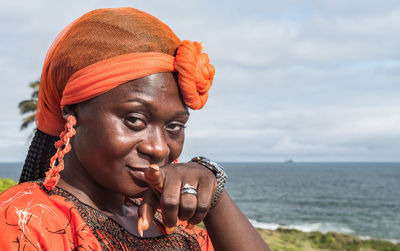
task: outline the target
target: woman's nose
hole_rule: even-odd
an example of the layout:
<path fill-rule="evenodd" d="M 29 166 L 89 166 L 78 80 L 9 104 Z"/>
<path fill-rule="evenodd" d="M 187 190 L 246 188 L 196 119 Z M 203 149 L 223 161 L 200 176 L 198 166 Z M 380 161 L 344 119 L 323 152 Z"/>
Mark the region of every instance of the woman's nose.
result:
<path fill-rule="evenodd" d="M 166 137 L 163 131 L 163 128 L 155 127 L 150 129 L 147 137 L 143 141 L 139 143 L 138 147 L 138 151 L 143 154 L 150 158 L 151 163 L 160 164 L 160 163 L 165 164 L 164 162 L 169 159 L 170 150 L 166 140 Z"/>

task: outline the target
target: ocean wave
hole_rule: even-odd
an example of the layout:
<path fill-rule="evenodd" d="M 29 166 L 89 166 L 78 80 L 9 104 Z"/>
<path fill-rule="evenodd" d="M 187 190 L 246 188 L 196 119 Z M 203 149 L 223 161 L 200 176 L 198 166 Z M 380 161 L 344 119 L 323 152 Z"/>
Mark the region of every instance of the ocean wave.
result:
<path fill-rule="evenodd" d="M 394 239 L 382 239 L 383 241 L 387 241 L 392 243 L 395 244 L 400 244 L 400 240 Z M 362 240 L 372 240 L 373 238 L 369 236 L 357 236 Z"/>
<path fill-rule="evenodd" d="M 335 232 L 349 234 L 354 234 L 354 231 L 348 227 L 342 224 L 336 223 L 313 223 L 295 224 L 289 225 L 283 224 L 269 223 L 259 222 L 253 219 L 249 219 L 250 223 L 255 227 L 263 229 L 271 230 L 275 230 L 279 228 L 292 229 L 299 230 L 305 232 L 311 232 L 315 231 L 323 233 L 331 232 Z M 381 239 L 396 244 L 400 244 L 400 240 L 394 239 Z M 362 240 L 370 240 L 375 238 L 368 236 L 357 236 Z"/>
<path fill-rule="evenodd" d="M 311 232 L 316 231 L 324 233 L 331 232 L 336 232 L 350 234 L 354 233 L 354 231 L 347 226 L 337 223 L 328 223 L 324 222 L 320 223 L 319 222 L 315 223 L 292 224 L 291 225 L 281 224 L 269 223 L 259 222 L 255 220 L 250 219 L 251 224 L 255 227 L 265 229 L 271 230 L 275 230 L 278 228 L 296 229 L 305 232 Z"/>
<path fill-rule="evenodd" d="M 392 239 L 382 239 L 389 242 L 390 242 L 394 244 L 400 244 L 400 240 Z"/>

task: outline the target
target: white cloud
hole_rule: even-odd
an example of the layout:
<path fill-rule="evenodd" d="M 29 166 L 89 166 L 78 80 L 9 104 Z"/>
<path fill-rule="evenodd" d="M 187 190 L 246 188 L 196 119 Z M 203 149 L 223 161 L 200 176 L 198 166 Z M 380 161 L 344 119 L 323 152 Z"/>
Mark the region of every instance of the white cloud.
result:
<path fill-rule="evenodd" d="M 193 155 L 203 154 L 219 160 L 247 160 L 280 161 L 287 158 L 298 160 L 361 160 L 400 161 L 399 125 L 400 65 L 400 2 L 392 0 L 376 1 L 288 1 L 201 1 L 149 1 L 134 2 L 135 7 L 147 11 L 168 23 L 181 38 L 204 41 L 205 48 L 217 70 L 214 85 L 211 90 L 209 102 L 204 110 L 193 113 L 187 133 L 187 137 L 183 159 Z M 26 146 L 23 142 L 29 133 L 21 134 L 18 130 L 21 120 L 16 107 L 19 101 L 29 97 L 30 93 L 27 83 L 39 77 L 44 56 L 52 40 L 63 27 L 86 11 L 99 7 L 132 6 L 132 1 L 39 1 L 10 1 L 3 3 L 0 12 L 0 82 L 4 92 L 0 92 L 1 114 L 5 114 L 6 123 L 0 123 L 0 161 L 12 159 L 22 161 L 21 153 L 26 152 Z"/>

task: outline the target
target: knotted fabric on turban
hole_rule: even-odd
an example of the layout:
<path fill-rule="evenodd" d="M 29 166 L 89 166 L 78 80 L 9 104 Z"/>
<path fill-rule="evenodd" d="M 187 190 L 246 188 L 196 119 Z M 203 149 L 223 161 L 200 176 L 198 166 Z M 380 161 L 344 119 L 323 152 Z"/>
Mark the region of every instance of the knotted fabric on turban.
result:
<path fill-rule="evenodd" d="M 47 53 L 41 76 L 36 125 L 41 131 L 57 137 L 63 129 L 65 121 L 62 115 L 62 110 L 64 106 L 81 102 L 95 97 L 129 81 L 159 72 L 178 72 L 178 80 L 183 99 L 187 106 L 193 109 L 201 109 L 206 103 L 215 72 L 214 67 L 210 64 L 207 54 L 203 53 L 201 43 L 185 40 L 181 42 L 168 26 L 156 18 L 144 12 L 131 8 L 118 8 L 114 9 L 101 9 L 90 12 L 77 19 L 63 30 L 57 37 Z"/>

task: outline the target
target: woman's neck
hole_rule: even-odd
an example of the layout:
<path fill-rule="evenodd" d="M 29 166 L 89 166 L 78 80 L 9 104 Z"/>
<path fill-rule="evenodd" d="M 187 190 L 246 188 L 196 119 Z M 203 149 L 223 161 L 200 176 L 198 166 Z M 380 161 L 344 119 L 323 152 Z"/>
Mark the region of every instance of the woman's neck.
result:
<path fill-rule="evenodd" d="M 57 186 L 61 187 L 74 195 L 82 202 L 102 211 L 107 214 L 111 213 L 112 214 L 124 215 L 124 206 L 125 196 L 121 194 L 110 191 L 98 184 L 87 171 L 86 169 L 81 166 L 79 162 L 75 161 L 76 159 L 72 152 L 64 157 L 65 169 L 60 174 L 61 178 Z"/>
<path fill-rule="evenodd" d="M 125 229 L 133 235 L 139 236 L 137 228 L 138 217 L 137 212 L 137 207 L 125 206 L 125 196 L 118 193 L 112 192 L 101 186 L 93 180 L 92 176 L 78 162 L 74 161 L 74 156 L 71 154 L 65 157 L 65 170 L 61 172 L 61 178 L 57 186 L 71 193 L 82 202 L 92 207 L 101 211 L 109 217 L 120 224 Z M 162 232 L 156 224 L 152 223 L 149 230 L 145 232 L 145 237 L 150 237 L 161 236 Z"/>

